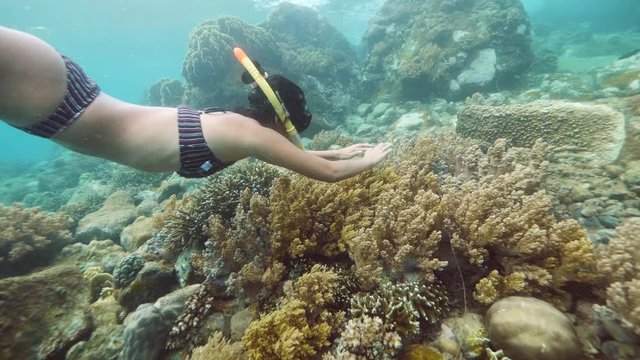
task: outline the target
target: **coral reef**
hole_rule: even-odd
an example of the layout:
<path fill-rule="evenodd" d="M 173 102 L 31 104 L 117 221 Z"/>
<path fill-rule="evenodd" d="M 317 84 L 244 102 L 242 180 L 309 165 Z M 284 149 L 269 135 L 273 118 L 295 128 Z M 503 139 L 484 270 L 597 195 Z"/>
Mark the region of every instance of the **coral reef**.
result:
<path fill-rule="evenodd" d="M 123 248 L 109 240 L 95 240 L 87 244 L 76 243 L 66 246 L 55 259 L 56 264 L 70 264 L 74 265 L 85 272 L 88 268 L 97 267 L 102 269 L 108 273 L 112 273 L 117 265 L 126 255 Z"/>
<path fill-rule="evenodd" d="M 13 275 L 25 273 L 36 267 L 45 265 L 66 245 L 73 240 L 69 231 L 70 221 L 63 213 L 49 214 L 38 208 L 26 208 L 19 204 L 8 206 L 0 204 L 0 278 Z"/>
<path fill-rule="evenodd" d="M 297 83 L 305 92 L 311 111 L 329 119 L 336 118 L 349 112 L 354 105 L 353 95 L 357 80 L 356 53 L 352 46 L 340 32 L 311 8 L 286 2 L 276 7 L 264 23 L 259 26 L 266 29 L 273 37 L 282 56 L 281 69 L 285 70 L 287 76 Z"/>
<path fill-rule="evenodd" d="M 371 21 L 364 37 L 368 50 L 364 75 L 372 90 L 405 100 L 419 100 L 435 94 L 453 98 L 464 96 L 481 89 L 491 89 L 498 79 L 505 84 L 514 80 L 513 76 L 526 70 L 534 58 L 530 46 L 531 41 L 529 20 L 521 3 L 513 1 L 446 1 L 434 0 L 419 2 L 412 0 L 386 1 Z"/>
<path fill-rule="evenodd" d="M 499 106 L 493 107 L 470 105 L 463 109 L 458 118 L 457 133 L 465 137 L 480 139 L 491 143 L 500 138 L 506 138 L 512 146 L 528 147 L 533 145 L 538 138 L 552 146 L 564 148 L 574 154 L 581 154 L 587 158 L 594 158 L 604 163 L 610 163 L 617 159 L 625 139 L 625 117 L 621 113 L 606 106 L 586 103 L 572 103 L 553 101 L 538 101 L 526 104 Z"/>
<path fill-rule="evenodd" d="M 107 239 L 116 240 L 120 238 L 120 234 L 124 228 L 135 220 L 135 206 L 132 198 L 127 192 L 121 190 L 113 193 L 107 198 L 100 209 L 85 216 L 78 223 L 75 235 L 77 241 L 87 243 L 93 240 Z"/>
<path fill-rule="evenodd" d="M 542 357 L 561 360 L 577 359 L 583 356 L 575 331 L 569 318 L 550 304 L 534 298 L 518 297 L 508 297 L 493 304 L 489 309 L 486 315 L 487 327 L 490 339 L 493 345 L 503 350 L 505 355 L 515 359 L 529 360 L 538 359 Z"/>
<path fill-rule="evenodd" d="M 195 92 L 187 91 L 187 102 L 202 107 L 209 106 L 214 102 L 220 106 L 231 107 L 242 99 L 244 93 L 242 84 L 239 80 L 241 70 L 233 56 L 233 47 L 240 46 L 249 54 L 260 61 L 267 68 L 280 63 L 280 55 L 272 35 L 262 28 L 250 25 L 237 18 L 231 17 L 224 17 L 214 20 L 207 20 L 194 29 L 190 35 L 188 50 L 182 65 L 182 73 L 187 81 L 187 88 L 194 87 L 205 92 L 207 96 L 216 100 L 206 104 Z"/>
<path fill-rule="evenodd" d="M 82 340 L 74 344 L 66 354 L 65 359 L 72 360 L 90 360 L 94 359 L 117 360 L 123 346 L 122 332 L 124 327 L 121 323 L 123 310 L 117 302 L 112 297 L 98 300 L 91 305 L 90 310 L 93 330 L 90 337 Z"/>
<path fill-rule="evenodd" d="M 183 103 L 183 99 L 185 92 L 184 86 L 180 80 L 168 78 L 162 78 L 151 85 L 146 91 L 146 103 L 153 106 L 157 106 L 174 107 Z"/>

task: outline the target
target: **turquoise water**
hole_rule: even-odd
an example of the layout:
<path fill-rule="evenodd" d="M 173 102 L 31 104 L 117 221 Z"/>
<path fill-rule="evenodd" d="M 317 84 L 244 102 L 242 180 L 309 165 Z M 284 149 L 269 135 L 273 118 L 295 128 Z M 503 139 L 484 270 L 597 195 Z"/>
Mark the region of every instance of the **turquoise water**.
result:
<path fill-rule="evenodd" d="M 313 120 L 302 136 L 306 149 L 340 163 L 335 167 L 316 159 L 317 179 L 335 180 L 335 173 L 360 170 L 372 164 L 359 143 L 390 142 L 394 148 L 377 167 L 337 183 L 316 181 L 253 159 L 245 159 L 206 179 L 187 179 L 171 173 L 153 174 L 73 152 L 0 123 L 0 359 L 210 360 L 238 359 L 236 352 L 259 359 L 342 359 L 346 358 L 475 360 L 489 358 L 538 359 L 542 350 L 548 359 L 640 360 L 640 205 L 640 0 L 521 0 L 486 0 L 290 0 L 294 5 L 278 0 L 0 0 L 0 24 L 36 35 L 79 63 L 106 93 L 130 103 L 227 107 L 245 100 L 249 88 L 238 81 L 243 68 L 233 59 L 231 47 L 242 46 L 272 74 L 281 72 L 303 88 Z M 306 108 L 285 87 L 280 94 L 293 119 Z M 286 166 L 313 177 L 311 157 L 308 168 L 293 160 Z M 199 48 L 189 47 L 189 39 L 198 36 Z"/>

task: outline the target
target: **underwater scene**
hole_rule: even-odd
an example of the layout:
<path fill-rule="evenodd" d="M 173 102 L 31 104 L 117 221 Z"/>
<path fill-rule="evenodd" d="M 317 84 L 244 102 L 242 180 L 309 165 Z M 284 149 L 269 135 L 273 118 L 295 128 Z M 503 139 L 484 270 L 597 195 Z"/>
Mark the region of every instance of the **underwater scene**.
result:
<path fill-rule="evenodd" d="M 393 143 L 393 150 L 379 165 L 341 181 L 324 183 L 250 157 L 206 178 L 184 178 L 175 173 L 149 173 L 72 151 L 0 123 L 0 359 L 203 360 L 207 359 L 428 360 L 640 360 L 640 2 L 629 0 L 297 0 L 80 1 L 6 0 L 0 3 L 0 25 L 32 34 L 73 57 L 107 94 L 128 102 L 149 106 L 235 109 L 245 103 L 252 89 L 241 81 L 244 68 L 234 57 L 234 47 L 240 47 L 269 74 L 283 74 L 303 89 L 312 121 L 301 135 L 305 150 L 334 150 L 358 143 Z"/>

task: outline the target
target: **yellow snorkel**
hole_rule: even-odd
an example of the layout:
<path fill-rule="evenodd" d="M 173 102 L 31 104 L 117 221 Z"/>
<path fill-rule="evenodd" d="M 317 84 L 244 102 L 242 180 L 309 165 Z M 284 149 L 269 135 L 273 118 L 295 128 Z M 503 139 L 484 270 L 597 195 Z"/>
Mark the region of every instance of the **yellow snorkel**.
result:
<path fill-rule="evenodd" d="M 251 60 L 241 48 L 235 46 L 234 50 L 234 54 L 236 58 L 244 67 L 252 77 L 268 99 L 286 130 L 290 140 L 296 145 L 302 149 L 304 149 L 301 139 L 295 127 L 291 121 L 288 113 L 277 95 Z"/>

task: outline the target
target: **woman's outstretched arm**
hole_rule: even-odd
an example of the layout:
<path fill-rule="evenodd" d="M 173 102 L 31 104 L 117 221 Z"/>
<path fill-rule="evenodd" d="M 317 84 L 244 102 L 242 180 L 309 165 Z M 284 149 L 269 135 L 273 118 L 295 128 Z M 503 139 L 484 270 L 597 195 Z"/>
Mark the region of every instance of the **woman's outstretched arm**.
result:
<path fill-rule="evenodd" d="M 344 160 L 331 161 L 304 151 L 297 147 L 275 131 L 264 127 L 256 123 L 246 122 L 246 128 L 242 133 L 246 134 L 238 140 L 238 146 L 244 147 L 247 156 L 252 156 L 269 163 L 283 167 L 314 179 L 329 182 L 336 182 L 355 175 L 380 163 L 391 150 L 391 144 L 379 144 L 366 149 L 363 157 Z"/>

